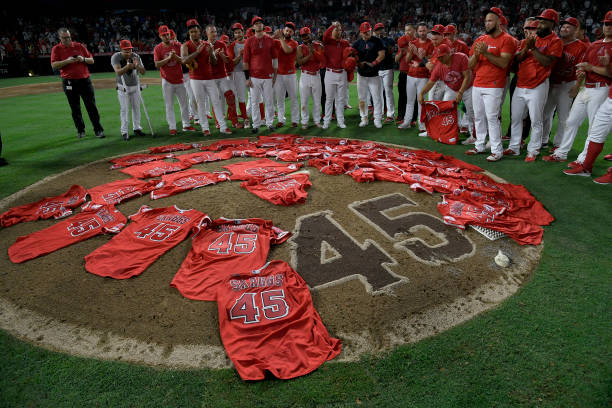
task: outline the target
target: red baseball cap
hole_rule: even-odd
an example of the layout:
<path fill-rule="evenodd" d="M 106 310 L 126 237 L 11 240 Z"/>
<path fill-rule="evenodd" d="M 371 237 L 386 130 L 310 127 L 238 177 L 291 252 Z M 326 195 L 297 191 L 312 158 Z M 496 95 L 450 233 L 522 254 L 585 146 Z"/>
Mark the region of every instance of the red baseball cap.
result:
<path fill-rule="evenodd" d="M 451 24 L 445 27 L 444 34 L 452 34 L 457 33 L 457 29 L 455 25 Z"/>
<path fill-rule="evenodd" d="M 196 19 L 189 19 L 186 24 L 187 28 L 189 29 L 193 27 L 200 27 L 200 25 Z"/>
<path fill-rule="evenodd" d="M 120 43 L 120 49 L 133 49 L 133 47 L 130 41 L 128 40 L 121 40 Z"/>
<path fill-rule="evenodd" d="M 384 24 L 382 23 L 376 23 L 374 27 L 374 31 L 379 30 L 377 29 L 382 29 L 384 28 Z"/>
<path fill-rule="evenodd" d="M 159 35 L 171 34 L 171 33 L 167 25 L 161 25 L 158 30 Z"/>
<path fill-rule="evenodd" d="M 286 21 L 288 22 L 285 22 L 284 26 L 287 27 L 288 27 L 295 31 L 296 29 L 296 27 L 294 23 L 290 21 Z"/>
<path fill-rule="evenodd" d="M 436 33 L 441 35 L 444 34 L 445 30 L 445 26 L 441 25 L 442 24 L 437 24 L 436 26 L 435 24 L 431 30 L 431 32 Z"/>
<path fill-rule="evenodd" d="M 580 28 L 580 24 L 578 20 L 576 18 L 572 17 L 569 17 L 560 23 L 562 24 L 560 25 L 569 24 L 578 28 Z"/>
<path fill-rule="evenodd" d="M 610 11 L 608 11 L 605 16 L 603 22 L 606 23 L 612 22 L 612 10 Z"/>
<path fill-rule="evenodd" d="M 408 46 L 411 40 L 408 36 L 403 36 L 398 39 L 398 47 L 400 48 L 404 48 Z"/>
<path fill-rule="evenodd" d="M 223 36 L 222 34 L 219 40 L 224 43 L 227 44 L 229 43 L 229 38 L 228 36 L 224 34 Z"/>
<path fill-rule="evenodd" d="M 450 50 L 449 46 L 445 44 L 441 44 L 436 48 L 434 52 L 434 56 L 438 58 L 443 56 L 450 55 Z"/>
<path fill-rule="evenodd" d="M 527 28 L 532 29 L 537 29 L 539 24 L 537 20 L 534 20 L 529 23 L 528 22 Z"/>
<path fill-rule="evenodd" d="M 238 22 L 237 22 L 233 24 L 231 28 L 232 30 L 241 29 L 239 30 L 244 30 L 244 28 L 242 24 Z"/>
<path fill-rule="evenodd" d="M 300 36 L 302 36 L 311 34 L 311 31 L 309 27 L 302 27 L 299 32 Z"/>
<path fill-rule="evenodd" d="M 372 28 L 369 22 L 363 22 L 360 26 L 360 32 L 363 33 L 368 32 L 372 30 Z"/>
<path fill-rule="evenodd" d="M 251 21 L 251 25 L 253 25 L 257 22 L 259 21 L 263 23 L 263 19 L 259 16 L 254 16 Z"/>
<path fill-rule="evenodd" d="M 265 26 L 264 28 L 264 32 L 269 33 L 271 33 L 273 31 L 271 27 L 269 26 Z"/>
<path fill-rule="evenodd" d="M 550 21 L 552 21 L 557 24 L 559 23 L 559 16 L 557 12 L 553 9 L 545 9 L 540 15 L 535 18 L 538 19 L 542 19 Z"/>
<path fill-rule="evenodd" d="M 500 24 L 506 26 L 508 25 L 508 21 L 507 19 L 503 14 L 500 18 Z"/>
<path fill-rule="evenodd" d="M 492 7 L 484 12 L 485 15 L 491 13 L 492 13 L 496 15 L 500 18 L 503 16 L 503 12 L 500 8 L 496 7 Z"/>

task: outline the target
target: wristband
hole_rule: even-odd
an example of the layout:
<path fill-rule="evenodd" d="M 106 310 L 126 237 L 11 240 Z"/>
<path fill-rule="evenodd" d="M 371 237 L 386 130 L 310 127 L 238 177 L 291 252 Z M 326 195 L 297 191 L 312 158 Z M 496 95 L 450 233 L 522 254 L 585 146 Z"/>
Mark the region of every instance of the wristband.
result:
<path fill-rule="evenodd" d="M 372 66 L 375 66 L 379 64 L 379 62 L 376 58 L 372 63 Z"/>
<path fill-rule="evenodd" d="M 245 79 L 249 80 L 248 79 L 250 78 L 249 74 L 249 70 L 243 70 L 245 77 Z"/>

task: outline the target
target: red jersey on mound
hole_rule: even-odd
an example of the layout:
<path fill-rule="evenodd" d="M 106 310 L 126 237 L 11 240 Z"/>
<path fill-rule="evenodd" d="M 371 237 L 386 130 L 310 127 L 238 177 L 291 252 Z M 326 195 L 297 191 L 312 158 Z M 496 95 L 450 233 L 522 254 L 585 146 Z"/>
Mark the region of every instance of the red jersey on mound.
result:
<path fill-rule="evenodd" d="M 220 332 L 224 346 L 238 373 L 243 380 L 259 380 L 264 378 L 267 370 L 279 379 L 290 379 L 312 372 L 325 362 L 336 357 L 341 351 L 341 341 L 330 336 L 313 304 L 309 289 L 306 283 L 287 263 L 280 261 L 273 261 L 256 270 L 243 270 L 223 279 L 217 290 Z"/>
<path fill-rule="evenodd" d="M 157 177 L 169 173 L 180 171 L 191 167 L 191 163 L 179 162 L 169 163 L 169 162 L 157 160 L 157 161 L 150 162 L 139 165 L 133 166 L 120 170 L 121 172 L 137 178 L 144 178 Z"/>
<path fill-rule="evenodd" d="M 87 190 L 92 202 L 102 204 L 118 204 L 132 198 L 141 196 L 153 190 L 158 182 L 154 180 L 146 181 L 135 178 L 128 178 L 130 179 L 119 180 L 94 187 Z"/>
<path fill-rule="evenodd" d="M 420 119 L 425 125 L 430 138 L 445 144 L 457 144 L 458 132 L 457 109 L 455 101 L 428 101 L 423 104 Z"/>
<path fill-rule="evenodd" d="M 300 163 L 295 163 L 289 164 L 276 162 L 269 159 L 259 159 L 261 160 L 242 162 L 224 166 L 222 167 L 232 172 L 231 179 L 234 180 L 248 180 L 254 178 L 264 178 L 273 177 L 293 172 L 299 169 L 303 165 Z"/>
<path fill-rule="evenodd" d="M 158 258 L 166 252 L 181 242 L 193 231 L 197 231 L 203 226 L 201 225 L 211 220 L 206 215 L 194 209 L 182 210 L 174 206 L 154 209 L 143 205 L 138 212 L 130 217 L 131 222 L 123 231 L 108 242 L 85 257 L 85 267 L 88 272 L 105 277 L 111 277 L 115 279 L 126 279 L 140 274 Z"/>
<path fill-rule="evenodd" d="M 140 154 L 133 154 L 126 156 L 121 157 L 110 160 L 109 162 L 113 163 L 110 169 L 117 169 L 150 162 L 150 161 L 161 160 L 172 157 L 172 154 L 164 156 L 142 153 Z"/>
<path fill-rule="evenodd" d="M 230 179 L 226 173 L 210 173 L 195 169 L 191 169 L 167 175 L 164 175 L 161 180 L 156 186 L 156 189 L 151 192 L 150 196 L 152 200 L 170 196 L 216 183 L 220 181 L 224 181 Z"/>
<path fill-rule="evenodd" d="M 68 191 L 63 194 L 53 197 L 46 197 L 36 202 L 12 208 L 0 215 L 0 226 L 7 227 L 21 222 L 42 219 L 47 219 L 52 217 L 57 219 L 71 215 L 73 209 L 85 202 L 86 192 L 82 186 L 78 185 L 72 185 Z"/>
<path fill-rule="evenodd" d="M 205 162 L 209 162 L 229 159 L 233 157 L 231 152 L 229 151 L 218 152 L 216 153 L 205 151 L 201 151 L 203 152 L 198 152 L 189 154 L 185 154 L 174 157 L 178 160 L 183 163 L 192 165 L 196 164 L 200 164 Z"/>
<path fill-rule="evenodd" d="M 40 231 L 35 232 L 26 236 L 19 237 L 16 241 L 8 250 L 9 257 L 13 263 L 21 263 L 40 256 L 45 255 L 78 242 L 83 241 L 105 232 L 118 233 L 127 221 L 125 217 L 111 205 L 99 205 L 91 202 L 82 207 L 82 212 L 72 217 Z"/>
<path fill-rule="evenodd" d="M 290 237 L 290 233 L 273 226 L 272 221 L 257 218 L 245 219 L 229 219 L 221 218 L 213 221 L 209 227 L 200 231 L 192 240 L 192 247 L 170 285 L 178 289 L 185 297 L 196 300 L 205 300 L 212 301 L 216 299 L 217 285 L 231 274 L 237 271 L 248 271 L 260 266 L 266 262 L 269 250 L 271 244 L 280 244 Z"/>
<path fill-rule="evenodd" d="M 189 150 L 194 148 L 193 144 L 185 143 L 177 143 L 179 144 L 165 145 L 166 146 L 149 147 L 150 154 L 151 153 L 165 153 L 169 152 Z"/>
<path fill-rule="evenodd" d="M 253 179 L 240 183 L 242 187 L 259 197 L 276 205 L 290 205 L 298 203 L 302 204 L 306 201 L 307 195 L 306 189 L 312 185 L 307 174 L 296 174 L 262 179 Z"/>

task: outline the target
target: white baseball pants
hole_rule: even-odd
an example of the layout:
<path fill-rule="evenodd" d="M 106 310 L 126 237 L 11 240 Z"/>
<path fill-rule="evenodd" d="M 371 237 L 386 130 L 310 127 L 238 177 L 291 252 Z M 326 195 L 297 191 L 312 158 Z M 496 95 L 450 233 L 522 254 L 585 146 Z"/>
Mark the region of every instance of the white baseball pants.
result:
<path fill-rule="evenodd" d="M 170 130 L 176 130 L 176 120 L 174 108 L 174 97 L 176 96 L 179 104 L 181 115 L 182 124 L 183 128 L 190 126 L 188 102 L 187 97 L 187 93 L 183 83 L 177 84 L 172 84 L 162 77 L 162 93 L 165 105 L 166 119 Z"/>
<path fill-rule="evenodd" d="M 274 94 L 272 78 L 266 78 L 264 79 L 251 77 L 252 86 L 250 94 L 251 96 L 251 108 L 253 128 L 256 129 L 263 125 L 257 101 L 263 100 L 265 107 L 265 125 L 269 127 L 273 126 L 274 120 Z"/>
<path fill-rule="evenodd" d="M 446 84 L 442 81 L 440 80 L 435 82 L 434 86 L 432 88 L 429 92 L 428 96 L 428 100 L 435 101 L 442 101 L 445 91 L 445 86 Z"/>
<path fill-rule="evenodd" d="M 462 98 L 466 108 L 466 114 L 465 114 L 468 125 L 470 136 L 474 136 L 473 133 L 473 127 L 474 115 L 472 99 L 472 86 L 464 91 Z M 442 97 L 442 101 L 451 101 L 456 99 L 457 92 L 452 89 L 444 83 L 443 88 L 444 92 Z"/>
<path fill-rule="evenodd" d="M 394 74 L 392 69 L 388 70 L 383 70 L 379 71 L 379 75 L 382 79 L 382 83 L 383 91 L 381 95 L 386 103 L 387 110 L 386 112 L 386 116 L 393 119 L 395 112 L 395 107 L 393 87 Z"/>
<path fill-rule="evenodd" d="M 138 86 L 128 86 L 125 88 L 120 85 L 117 91 L 120 107 L 121 134 L 127 134 L 129 130 L 129 112 L 131 107 L 132 117 L 132 126 L 133 130 L 142 130 L 140 123 L 141 114 L 140 109 L 140 100 Z"/>
<path fill-rule="evenodd" d="M 346 71 L 338 72 L 334 72 L 327 69 L 324 79 L 326 99 L 325 104 L 325 115 L 323 120 L 328 126 L 331 121 L 334 107 L 335 105 L 336 118 L 338 124 L 344 124 L 344 107 L 346 103 L 345 99 L 347 83 Z"/>
<path fill-rule="evenodd" d="M 375 121 L 382 121 L 382 101 L 381 97 L 382 89 L 381 81 L 379 76 L 369 77 L 364 77 L 357 73 L 357 80 L 360 116 L 362 120 L 367 120 L 368 116 L 368 111 L 367 107 L 368 101 L 368 92 L 371 94 L 373 103 L 374 111 L 373 116 Z"/>
<path fill-rule="evenodd" d="M 188 97 L 189 115 L 195 117 L 193 118 L 198 119 L 198 112 L 196 104 L 195 96 L 194 96 L 192 88 L 190 84 L 190 80 L 189 73 L 183 73 L 183 80 L 184 80 L 183 84 L 187 92 Z"/>
<path fill-rule="evenodd" d="M 476 136 L 475 148 L 479 151 L 484 151 L 486 143 L 487 131 L 491 145 L 491 153 L 497 155 L 503 154 L 503 147 L 501 139 L 501 126 L 499 118 L 499 114 L 500 100 L 503 96 L 504 88 L 494 88 L 472 87 L 472 98 Z"/>
<path fill-rule="evenodd" d="M 196 99 L 198 108 L 198 114 L 203 131 L 209 130 L 209 126 L 207 116 L 208 97 L 212 101 L 213 109 L 216 117 L 224 118 L 222 107 L 220 106 L 217 86 L 214 80 L 199 80 L 191 79 L 190 83 Z M 227 127 L 225 120 L 220 120 L 219 123 L 220 127 L 220 131 L 224 132 Z"/>
<path fill-rule="evenodd" d="M 609 88 L 607 87 L 601 87 L 597 88 L 584 88 L 579 92 L 572 105 L 565 127 L 563 140 L 559 148 L 555 150 L 554 155 L 565 160 L 570 150 L 571 150 L 578 131 L 581 125 L 587 116 L 589 120 L 589 134 L 596 114 L 598 110 L 607 97 Z M 583 162 L 586 155 L 586 147 L 588 144 L 587 142 L 583 151 L 578 157 L 577 161 Z"/>
<path fill-rule="evenodd" d="M 322 89 L 320 75 L 318 72 L 314 75 L 309 74 L 302 72 L 300 78 L 299 84 L 301 112 L 301 125 L 307 125 L 309 121 L 309 99 L 312 98 L 312 109 L 313 121 L 315 124 L 319 124 L 321 119 L 321 99 Z"/>
<path fill-rule="evenodd" d="M 556 109 L 558 121 L 557 128 L 553 141 L 553 145 L 558 147 L 564 138 L 566 122 L 571 108 L 573 99 L 569 95 L 570 89 L 575 85 L 575 81 L 572 81 L 559 84 L 550 84 L 547 100 L 543 113 L 543 136 L 542 145 L 548 144 L 549 139 L 552 128 L 553 119 Z"/>
<path fill-rule="evenodd" d="M 408 75 L 406 79 L 406 92 L 407 98 L 406 109 L 404 118 L 404 122 L 410 123 L 412 119 L 413 112 L 414 108 L 414 104 L 417 103 L 417 97 L 428 81 L 428 78 L 418 78 Z M 419 130 L 424 131 L 426 126 L 420 121 L 422 107 L 419 103 L 418 108 L 418 116 L 417 120 L 419 124 Z"/>
<path fill-rule="evenodd" d="M 536 87 L 532 89 L 528 88 L 522 88 L 517 86 L 514 92 L 511 104 L 512 113 L 511 138 L 509 145 L 509 149 L 519 153 L 522 138 L 523 120 L 527 109 L 531 120 L 531 130 L 530 139 L 527 148 L 528 155 L 538 155 L 542 145 L 543 125 L 543 111 L 549 91 L 549 80 L 547 79 Z"/>
<path fill-rule="evenodd" d="M 291 116 L 292 123 L 299 123 L 299 109 L 297 91 L 297 79 L 296 73 L 283 75 L 278 74 L 274 85 L 274 89 L 277 107 L 278 116 L 277 117 L 278 122 L 286 123 L 285 95 L 288 94 L 290 102 Z"/>
<path fill-rule="evenodd" d="M 607 97 L 598 110 L 591 125 L 590 131 L 587 138 L 587 147 L 588 145 L 588 140 L 596 143 L 604 143 L 612 130 L 612 98 Z"/>

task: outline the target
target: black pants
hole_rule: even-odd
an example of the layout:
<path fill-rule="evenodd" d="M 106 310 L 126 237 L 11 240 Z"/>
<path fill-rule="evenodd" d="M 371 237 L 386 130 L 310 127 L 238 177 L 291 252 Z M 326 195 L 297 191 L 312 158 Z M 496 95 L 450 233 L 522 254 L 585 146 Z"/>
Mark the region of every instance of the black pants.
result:
<path fill-rule="evenodd" d="M 72 117 L 76 128 L 78 132 L 85 132 L 85 123 L 84 123 L 81 111 L 80 99 L 82 98 L 89 117 L 93 125 L 95 132 L 101 132 L 103 129 L 100 123 L 100 117 L 95 102 L 94 88 L 89 77 L 82 79 L 63 79 L 62 81 L 63 89 L 67 97 L 72 113 Z"/>
<path fill-rule="evenodd" d="M 325 83 L 324 81 L 326 69 L 322 68 L 320 70 L 321 88 L 322 92 L 321 93 L 321 102 L 322 112 L 324 115 L 325 109 L 326 96 L 325 91 Z"/>
<path fill-rule="evenodd" d="M 400 71 L 398 78 L 398 95 L 399 93 L 398 103 L 397 116 L 400 121 L 404 119 L 407 100 L 406 88 L 407 74 Z"/>

